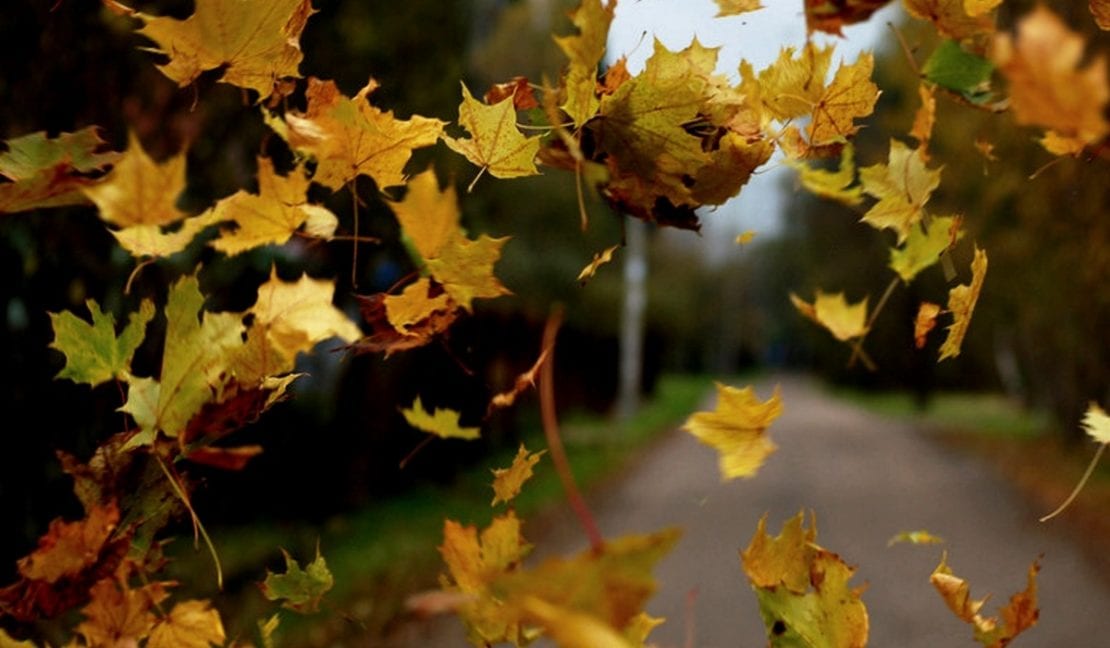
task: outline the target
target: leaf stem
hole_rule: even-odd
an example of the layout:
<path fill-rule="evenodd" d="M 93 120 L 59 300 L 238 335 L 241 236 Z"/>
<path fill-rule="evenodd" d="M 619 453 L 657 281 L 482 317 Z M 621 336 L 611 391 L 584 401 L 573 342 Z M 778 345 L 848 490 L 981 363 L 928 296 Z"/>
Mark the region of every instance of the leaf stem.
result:
<path fill-rule="evenodd" d="M 539 381 L 539 386 L 543 427 L 550 455 L 572 508 L 584 530 L 595 553 L 600 553 L 603 548 L 603 540 L 593 516 L 585 503 L 577 486 L 560 437 L 555 407 L 554 386 L 554 346 L 562 318 L 562 308 L 557 306 L 546 322 L 543 338 L 543 347 L 553 349 L 542 365 Z"/>
<path fill-rule="evenodd" d="M 1064 511 L 1076 498 L 1091 476 L 1101 457 L 1107 446 L 1107 443 L 1101 443 L 1099 447 L 1082 477 L 1071 493 L 1057 509 L 1039 519 L 1042 523 L 1052 519 Z"/>
<path fill-rule="evenodd" d="M 359 203 L 356 190 L 355 180 L 351 180 L 347 185 L 352 197 L 353 225 L 353 249 L 351 273 L 352 289 L 357 288 L 357 270 L 359 239 Z"/>
<path fill-rule="evenodd" d="M 575 169 L 575 182 L 577 198 L 577 202 L 580 214 L 581 228 L 583 232 L 588 228 L 588 216 L 585 205 L 583 192 L 582 179 L 582 161 L 577 159 Z"/>
<path fill-rule="evenodd" d="M 159 466 L 169 482 L 174 492 L 181 500 L 190 514 L 194 528 L 194 547 L 198 544 L 197 533 L 203 538 L 215 564 L 218 589 L 223 591 L 223 576 L 221 564 L 215 546 L 191 503 L 188 496 L 159 455 L 156 453 L 152 453 Z"/>
<path fill-rule="evenodd" d="M 848 362 L 849 367 L 853 366 L 857 359 L 862 360 L 867 368 L 873 371 L 877 368 L 867 355 L 862 348 L 863 341 L 871 330 L 878 316 L 883 309 L 899 283 L 899 279 L 896 275 L 891 281 L 867 320 L 864 333 L 853 342 L 853 352 Z"/>

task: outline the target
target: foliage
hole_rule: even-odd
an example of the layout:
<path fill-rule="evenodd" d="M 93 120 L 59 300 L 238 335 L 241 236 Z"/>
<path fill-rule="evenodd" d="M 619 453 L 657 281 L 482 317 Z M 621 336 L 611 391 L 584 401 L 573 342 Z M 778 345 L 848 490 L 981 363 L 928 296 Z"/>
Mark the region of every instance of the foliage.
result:
<path fill-rule="evenodd" d="M 182 87 L 213 70 L 257 105 L 255 120 L 278 135 L 279 156 L 257 156 L 257 192 L 244 188 L 201 209 L 184 208 L 179 197 L 187 190 L 186 149 L 158 162 L 131 131 L 125 152 L 107 152 L 94 127 L 51 137 L 38 132 L 10 139 L 0 160 L 0 210 L 16 212 L 91 202 L 118 244 L 137 260 L 127 286 L 140 278 L 158 284 L 118 334 L 114 316 L 95 300 L 86 301 L 91 323 L 68 312 L 51 314 L 55 348 L 66 357 L 58 377 L 91 386 L 115 382 L 124 424 L 85 461 L 59 455 L 85 513 L 72 522 L 55 519 L 32 552 L 17 563 L 18 580 L 0 591 L 0 614 L 25 625 L 78 610 L 82 619 L 71 627 L 73 645 L 209 646 L 228 641 L 220 615 L 206 599 L 169 600 L 173 582 L 163 579 L 162 532 L 184 514 L 210 547 L 222 585 L 220 561 L 192 500 L 198 465 L 236 472 L 264 451 L 262 445 L 226 441 L 283 399 L 299 376 L 296 359 L 327 340 L 340 340 L 351 353 L 402 352 L 444 338 L 455 322 L 473 312 L 475 301 L 511 295 L 494 272 L 508 237 L 471 236 L 461 227 L 454 182 L 442 190 L 434 167 L 410 178 L 413 157 L 440 141 L 478 167 L 469 188 L 485 174 L 504 179 L 538 174 L 540 165 L 572 172 L 579 195 L 593 191 L 622 213 L 659 225 L 698 230 L 703 208 L 726 202 L 778 153 L 799 171 L 803 187 L 850 206 L 875 198 L 859 220 L 895 240 L 889 246 L 891 284 L 874 307 L 818 290 L 812 304 L 793 298 L 797 309 L 851 346 L 850 360 L 875 365 L 862 346 L 892 292 L 937 264 L 955 281 L 952 255 L 962 236 L 963 214 L 931 214 L 926 205 L 942 184 L 942 164 L 930 166 L 937 88 L 972 106 L 995 111 L 1005 91 L 1016 123 L 1044 129 L 1041 144 L 1052 155 L 1095 159 L 1106 152 L 1108 87 L 1104 57 L 1082 64 L 1086 42 L 1043 6 L 1020 18 L 1015 37 L 997 30 L 998 1 L 904 0 L 910 15 L 929 22 L 944 39 L 922 72 L 921 107 L 908 134 L 917 146 L 892 137 L 886 159 L 856 169 L 852 142 L 880 100 L 871 52 L 832 68 L 833 46 L 788 47 L 764 70 L 743 61 L 736 85 L 716 72 L 717 51 L 697 43 L 675 52 L 657 40 L 643 71 L 633 76 L 620 60 L 598 75 L 616 2 L 584 0 L 570 18 L 577 32 L 556 39 L 569 62 L 561 78 L 538 86 L 518 77 L 476 99 L 464 82 L 456 129 L 433 116 L 402 119 L 370 102 L 380 85 L 373 77 L 351 98 L 332 80 L 300 76 L 300 37 L 315 10 L 309 0 L 258 1 L 201 0 L 183 21 L 104 0 L 105 7 L 133 22 L 165 62 L 157 70 Z M 557 317 L 551 317 L 536 363 L 481 408 L 488 414 L 538 385 L 549 452 L 593 546 L 581 555 L 525 565 L 529 548 L 512 503 L 544 454 L 521 450 L 511 466 L 495 473 L 493 505 L 508 507 L 482 528 L 447 519 L 440 551 L 447 568 L 440 592 L 416 601 L 456 611 L 476 646 L 506 641 L 521 646 L 544 634 L 563 646 L 643 646 L 657 621 L 642 610 L 657 585 L 651 571 L 680 538 L 676 528 L 610 540 L 601 538 L 580 500 L 557 429 L 552 382 Z M 336 278 L 282 280 L 276 265 L 242 310 L 209 308 L 199 264 L 177 258 L 210 228 L 219 226 L 210 247 L 225 258 L 302 238 L 316 245 L 352 241 L 352 288 L 361 244 L 359 206 L 370 202 L 393 210 L 414 272 L 383 292 L 359 295 L 367 333 L 335 304 Z M 771 646 L 865 646 L 869 620 L 849 565 L 817 544 L 801 513 L 771 539 L 762 520 L 741 561 L 760 602 Z M 783 408 L 778 393 L 761 403 L 751 390 L 718 385 L 718 409 L 691 415 L 685 429 L 721 452 L 722 478 L 751 477 L 776 447 L 764 434 Z M 1037 622 L 1035 561 L 1026 588 L 1003 607 L 1000 620 L 985 617 L 944 558 L 930 578 L 951 610 L 974 627 L 975 639 L 988 646 L 1003 646 Z M 924 301 L 913 326 L 920 347 L 942 312 L 953 316 L 938 359 L 958 357 L 985 282 L 988 255 L 974 244 L 970 283 L 950 288 L 946 310 Z M 266 575 L 263 595 L 298 613 L 315 613 L 334 580 L 320 552 L 305 570 L 286 553 L 286 573 Z M 808 29 L 838 34 L 843 26 L 867 19 L 884 1 L 804 1 Z M 461 427 L 461 412 L 437 407 L 429 414 L 419 396 L 402 414 L 410 425 L 443 438 L 480 439 L 482 426 Z M 320 196 L 345 190 L 352 195 L 352 220 L 346 228 Z M 1105 447 L 1106 414 L 1092 404 L 1085 425 Z M 162 349 L 155 366 L 132 367 L 140 346 Z M 757 9 L 758 3 L 718 2 L 723 17 Z M 272 643 L 278 616 L 258 621 L 263 644 Z M 607 247 L 578 276 L 585 280 L 614 254 Z M 180 276 L 171 282 L 145 278 L 152 266 Z M 835 173 L 812 165 L 825 157 L 839 159 Z M 1105 26 L 1105 6 L 1091 3 L 1098 25 Z M 159 340 L 145 339 L 157 315 Z M 589 224 L 582 198 L 579 221 Z"/>

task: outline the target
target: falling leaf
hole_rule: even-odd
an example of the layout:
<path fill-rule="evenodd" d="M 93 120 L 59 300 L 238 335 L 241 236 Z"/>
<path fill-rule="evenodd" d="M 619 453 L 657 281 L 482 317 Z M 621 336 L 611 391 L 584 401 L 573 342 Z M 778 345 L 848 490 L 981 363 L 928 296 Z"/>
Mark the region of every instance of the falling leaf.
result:
<path fill-rule="evenodd" d="M 577 278 L 578 281 L 584 284 L 588 280 L 593 277 L 597 270 L 603 265 L 610 262 L 615 251 L 620 248 L 620 244 L 611 246 L 600 252 L 594 254 L 593 258 L 589 264 L 582 269 Z"/>
<path fill-rule="evenodd" d="M 310 0 L 196 0 L 195 13 L 184 20 L 150 15 L 129 9 L 113 2 L 144 23 L 139 33 L 155 42 L 159 48 L 151 50 L 169 57 L 169 63 L 157 67 L 181 87 L 190 84 L 205 71 L 221 68 L 223 72 L 219 81 L 258 91 L 262 99 L 271 96 L 276 81 L 284 77 L 300 77 L 298 67 L 303 55 L 298 42 L 307 20 L 314 12 Z"/>
<path fill-rule="evenodd" d="M 384 305 L 388 322 L 394 329 L 403 334 L 408 335 L 410 329 L 442 312 L 449 312 L 455 310 L 455 305 L 448 294 L 442 292 L 432 297 L 430 293 L 431 285 L 430 279 L 422 277 L 405 288 L 400 295 L 387 295 L 384 299 Z"/>
<path fill-rule="evenodd" d="M 613 2 L 603 4 L 602 0 L 583 0 L 577 8 L 570 12 L 570 17 L 579 34 L 570 36 L 557 36 L 554 40 L 569 59 L 569 68 L 566 74 L 566 100 L 561 107 L 571 118 L 577 129 L 597 113 L 599 105 L 596 89 L 597 83 L 597 69 L 605 50 L 610 25 L 617 4 Z"/>
<path fill-rule="evenodd" d="M 1110 444 L 1110 417 L 1097 403 L 1090 403 L 1082 420 L 1082 426 L 1087 433 L 1097 442 L 1105 444 Z"/>
<path fill-rule="evenodd" d="M 494 480 L 492 486 L 495 494 L 490 506 L 495 506 L 500 502 L 508 503 L 518 495 L 524 482 L 532 477 L 534 468 L 546 450 L 530 454 L 522 443 L 509 468 L 493 469 Z"/>
<path fill-rule="evenodd" d="M 905 144 L 891 139 L 888 164 L 878 164 L 861 168 L 860 177 L 864 192 L 880 200 L 867 211 L 861 220 L 878 229 L 891 228 L 897 233 L 899 245 L 904 242 L 912 230 L 922 219 L 924 207 L 940 183 L 941 169 L 929 169 L 918 149 L 909 149 Z"/>
<path fill-rule="evenodd" d="M 463 100 L 459 108 L 459 123 L 472 137 L 468 139 L 443 136 L 444 141 L 449 147 L 492 175 L 499 178 L 511 178 L 538 174 L 534 159 L 539 150 L 541 137 L 525 137 L 516 126 L 516 113 L 511 98 L 504 99 L 500 103 L 490 106 L 475 100 L 467 87 L 462 84 Z"/>
<path fill-rule="evenodd" d="M 190 461 L 199 464 L 223 470 L 236 471 L 244 469 L 249 461 L 263 452 L 263 447 L 258 444 L 228 448 L 206 447 L 199 447 L 188 452 L 184 457 Z M 232 429 L 237 429 L 245 425 L 247 421 L 242 424 Z"/>
<path fill-rule="evenodd" d="M 746 245 L 752 242 L 756 236 L 756 232 L 752 230 L 747 230 L 736 236 L 735 241 L 736 244 L 741 246 Z"/>
<path fill-rule="evenodd" d="M 483 97 L 483 101 L 488 104 L 495 104 L 508 97 L 513 97 L 515 110 L 531 110 L 540 106 L 530 83 L 525 76 L 515 76 L 508 82 L 493 84 Z"/>
<path fill-rule="evenodd" d="M 951 357 L 956 357 L 960 354 L 962 342 L 966 334 L 978 298 L 985 278 L 988 262 L 986 253 L 976 247 L 971 267 L 972 271 L 972 282 L 968 285 L 959 285 L 949 291 L 947 310 L 953 314 L 954 321 L 948 328 L 947 336 L 940 350 L 940 356 L 938 362 Z"/>
<path fill-rule="evenodd" d="M 946 540 L 921 529 L 916 531 L 903 531 L 891 537 L 888 541 L 887 546 L 890 547 L 896 544 L 905 543 L 916 545 L 935 544 L 943 544 Z"/>
<path fill-rule="evenodd" d="M 997 35 L 991 54 L 1001 73 L 1009 81 L 1010 103 L 1016 123 L 1040 126 L 1054 132 L 1058 138 L 1072 139 L 1084 144 L 1097 144 L 1110 130 L 1110 124 L 1104 115 L 1110 97 L 1105 56 L 1094 56 L 1083 69 L 1078 66 L 1084 56 L 1085 43 L 1081 35 L 1071 31 L 1061 19 L 1044 6 L 1038 6 L 1018 22 L 1016 43 L 1009 35 Z"/>
<path fill-rule="evenodd" d="M 947 38 L 958 40 L 970 39 L 990 34 L 994 28 L 994 18 L 987 12 L 977 15 L 970 15 L 965 9 L 965 3 L 974 4 L 975 0 L 902 0 L 907 13 L 916 18 L 932 22 L 936 28 L 938 33 Z"/>
<path fill-rule="evenodd" d="M 404 169 L 414 149 L 434 145 L 442 132 L 443 122 L 417 115 L 408 120 L 395 119 L 392 112 L 383 111 L 369 103 L 369 96 L 379 85 L 373 78 L 351 99 L 341 94 L 334 82 L 310 78 L 306 92 L 307 112 L 287 111 L 282 118 L 268 116 L 266 122 L 295 149 L 318 160 L 312 180 L 335 191 L 361 174 L 370 176 L 380 189 L 401 185 L 405 182 Z"/>
<path fill-rule="evenodd" d="M 936 102 L 933 91 L 933 85 L 922 83 L 918 88 L 921 105 L 916 112 L 910 135 L 918 141 L 918 149 L 923 157 L 923 161 L 928 162 L 927 148 L 931 137 L 936 117 Z"/>
<path fill-rule="evenodd" d="M 631 644 L 616 630 L 591 614 L 557 606 L 535 597 L 525 597 L 520 605 L 528 620 L 542 627 L 547 635 L 561 648 L 632 648 Z"/>
<path fill-rule="evenodd" d="M 780 534 L 772 538 L 766 532 L 767 515 L 761 518 L 751 542 L 741 553 L 742 566 L 755 591 L 771 648 L 783 648 L 827 646 L 831 648 L 863 648 L 867 644 L 869 625 L 867 610 L 861 599 L 862 587 L 850 588 L 848 584 L 855 571 L 834 554 L 816 544 L 816 521 L 806 530 L 803 513 L 799 513 L 784 524 Z"/>
<path fill-rule="evenodd" d="M 925 346 L 928 334 L 935 328 L 937 324 L 936 319 L 941 311 L 940 305 L 925 301 L 920 304 L 915 318 L 914 327 L 915 348 L 920 349 Z"/>
<path fill-rule="evenodd" d="M 303 569 L 296 560 L 283 550 L 286 569 L 284 573 L 275 573 L 268 570 L 266 578 L 261 585 L 261 591 L 268 600 L 275 601 L 281 600 L 283 607 L 304 614 L 316 612 L 323 597 L 333 587 L 334 579 L 317 546 L 316 558 Z"/>
<path fill-rule="evenodd" d="M 385 307 L 385 300 L 389 295 L 384 292 L 373 295 L 356 297 L 360 303 L 360 309 L 363 318 L 371 328 L 370 334 L 358 340 L 349 347 L 356 353 L 377 352 L 384 352 L 387 358 L 391 353 L 424 346 L 448 329 L 457 317 L 458 309 L 434 312 L 425 320 L 407 325 L 405 334 L 397 330 L 389 323 Z"/>
<path fill-rule="evenodd" d="M 516 398 L 529 389 L 535 386 L 536 376 L 543 364 L 547 359 L 552 348 L 548 347 L 543 349 L 539 356 L 530 369 L 517 376 L 511 389 L 497 394 L 492 397 L 487 411 L 487 417 L 494 409 L 509 407 L 515 402 Z"/>
<path fill-rule="evenodd" d="M 184 218 L 185 214 L 176 208 L 176 199 L 185 187 L 185 152 L 180 153 L 162 162 L 156 162 L 146 154 L 134 133 L 130 133 L 128 147 L 109 174 L 98 184 L 82 189 L 98 208 L 100 216 L 104 221 L 122 228 L 138 225 L 168 225 Z"/>
<path fill-rule="evenodd" d="M 954 216 L 932 217 L 924 228 L 919 225 L 912 228 L 903 245 L 896 248 L 891 248 L 889 267 L 897 273 L 908 284 L 920 272 L 936 263 L 942 253 L 950 248 L 962 235 L 962 231 L 958 229 L 960 219 Z"/>
<path fill-rule="evenodd" d="M 854 147 L 850 144 L 843 146 L 839 168 L 835 171 L 813 167 L 800 161 L 787 160 L 788 164 L 799 172 L 799 180 L 806 189 L 815 195 L 840 202 L 847 205 L 857 205 L 863 201 L 862 188 L 855 183 L 856 177 L 856 168 L 854 162 Z"/>
<path fill-rule="evenodd" d="M 133 589 L 113 578 L 106 578 L 96 583 L 90 590 L 91 601 L 81 609 L 85 619 L 75 629 L 88 646 L 102 646 L 135 645 L 148 636 L 158 620 L 151 610 L 169 596 L 162 583 L 154 583 Z"/>
<path fill-rule="evenodd" d="M 222 646 L 227 638 L 218 611 L 213 609 L 210 602 L 202 600 L 190 600 L 178 603 L 153 628 L 145 648 L 210 648 L 210 646 Z"/>
<path fill-rule="evenodd" d="M 441 191 L 433 167 L 411 178 L 406 186 L 408 190 L 401 201 L 387 201 L 402 227 L 403 233 L 413 244 L 420 256 L 419 262 L 438 257 L 446 243 L 456 237 L 460 229 L 458 201 L 454 187 L 450 184 Z"/>
<path fill-rule="evenodd" d="M 309 278 L 306 274 L 294 282 L 284 282 L 277 276 L 276 268 L 272 268 L 270 279 L 259 287 L 257 301 L 248 312 L 255 316 L 255 327 L 265 327 L 268 339 L 290 364 L 299 352 L 307 352 L 318 343 L 334 337 L 351 343 L 361 336 L 361 331 L 344 313 L 332 304 L 334 292 L 334 280 Z"/>
<path fill-rule="evenodd" d="M 930 577 L 930 581 L 951 611 L 958 617 L 972 626 L 974 639 L 987 648 L 1001 648 L 1010 644 L 1012 640 L 1024 631 L 1036 624 L 1039 616 L 1036 575 L 1040 568 L 1039 561 L 1034 560 L 1028 569 L 1026 589 L 1012 596 L 1007 604 L 1000 610 L 1001 620 L 997 617 L 985 618 L 979 613 L 987 598 L 975 600 L 971 598 L 969 583 L 955 575 L 946 562 L 947 556 L 946 551 L 940 563 Z"/>
<path fill-rule="evenodd" d="M 826 293 L 817 290 L 813 304 L 809 304 L 792 293 L 790 296 L 792 303 L 802 314 L 825 328 L 838 340 L 847 341 L 864 335 L 867 331 L 867 297 L 853 305 L 848 303 L 844 293 Z"/>
<path fill-rule="evenodd" d="M 69 379 L 77 383 L 83 383 L 94 387 L 114 378 L 122 380 L 129 374 L 132 356 L 144 339 L 146 326 L 154 316 L 154 303 L 146 299 L 141 303 L 140 310 L 129 315 L 128 324 L 117 338 L 115 331 L 115 322 L 111 314 L 102 313 L 96 301 L 90 299 L 85 302 L 91 316 L 91 324 L 68 312 L 49 313 L 55 336 L 49 346 L 65 354 L 66 364 L 56 377 Z"/>
<path fill-rule="evenodd" d="M 976 149 L 987 161 L 997 161 L 998 157 L 994 153 L 994 144 L 984 139 L 978 139 L 973 143 Z"/>
<path fill-rule="evenodd" d="M 721 476 L 723 481 L 741 477 L 753 477 L 769 455 L 776 450 L 776 446 L 765 434 L 766 430 L 782 411 L 782 402 L 778 387 L 768 401 L 760 402 L 751 386 L 740 389 L 717 383 L 717 405 L 713 411 L 697 412 L 689 417 L 682 427 L 702 442 L 718 450 Z"/>
<path fill-rule="evenodd" d="M 1110 30 L 1110 0 L 1089 0 L 1089 9 L 1097 25 L 1103 30 Z"/>
<path fill-rule="evenodd" d="M 991 86 L 991 77 L 995 67 L 990 61 L 963 49 L 956 40 L 944 40 L 933 51 L 922 68 L 922 74 L 925 80 L 956 93 L 973 104 L 982 105 L 992 99 Z"/>
<path fill-rule="evenodd" d="M 334 234 L 338 221 L 334 214 L 322 206 L 308 204 L 306 197 L 309 181 L 301 167 L 295 168 L 290 176 L 278 176 L 270 158 L 260 157 L 258 161 L 259 194 L 241 191 L 218 202 L 212 211 L 212 221 L 233 223 L 233 228 L 222 228 L 219 238 L 212 241 L 212 247 L 230 256 L 268 244 L 284 244 L 303 227 L 308 234 L 328 240 Z"/>
<path fill-rule="evenodd" d="M 96 127 L 88 127 L 72 133 L 61 133 L 53 139 L 41 131 L 10 139 L 5 142 L 7 150 L 0 155 L 0 174 L 13 182 L 0 183 L 0 213 L 10 213 L 35 209 L 87 203 L 87 199 L 81 189 L 98 181 L 88 175 L 100 171 L 117 160 L 119 154 L 97 152 L 103 145 Z"/>
<path fill-rule="evenodd" d="M 781 122 L 809 115 L 820 101 L 825 89 L 825 82 L 831 62 L 833 46 L 820 47 L 809 41 L 796 56 L 794 47 L 782 47 L 776 61 L 762 71 L 755 77 L 748 62 L 742 61 L 740 70 L 742 78 L 741 91 L 758 100 L 771 116 Z"/>
<path fill-rule="evenodd" d="M 63 578 L 75 576 L 96 562 L 119 521 L 119 510 L 114 502 L 104 507 L 93 506 L 85 519 L 73 522 L 64 522 L 58 518 L 50 523 L 47 533 L 40 538 L 36 550 L 17 562 L 19 573 L 29 579 L 54 583 Z"/>
<path fill-rule="evenodd" d="M 807 28 L 810 33 L 814 31 L 822 31 L 835 35 L 842 35 L 840 27 L 865 21 L 876 11 L 887 4 L 892 0 L 805 0 L 805 11 Z"/>
<path fill-rule="evenodd" d="M 440 251 L 439 257 L 428 259 L 427 266 L 434 279 L 441 284 L 448 295 L 463 308 L 472 311 L 472 300 L 479 298 L 493 298 L 512 293 L 503 286 L 493 272 L 494 266 L 500 257 L 502 247 L 510 238 L 493 238 L 483 234 L 476 240 L 465 239 L 461 234 L 452 238 Z"/>
<path fill-rule="evenodd" d="M 480 427 L 469 428 L 460 427 L 459 422 L 460 415 L 457 411 L 441 408 L 435 408 L 433 413 L 429 414 L 425 409 L 418 395 L 411 408 L 400 410 L 407 422 L 413 427 L 446 439 L 453 438 L 472 440 L 480 438 Z"/>
<path fill-rule="evenodd" d="M 985 14 L 994 9 L 1004 1 L 1002 0 L 963 0 L 965 10 L 968 15 L 973 17 Z"/>
<path fill-rule="evenodd" d="M 854 120 L 871 114 L 879 95 L 879 89 L 870 79 L 874 65 L 873 55 L 865 52 L 860 54 L 855 63 L 851 65 L 840 65 L 831 84 L 825 89 L 813 110 L 813 117 L 807 129 L 810 144 L 815 146 L 842 141 L 859 130 L 859 126 L 854 124 Z"/>
<path fill-rule="evenodd" d="M 734 16 L 764 8 L 759 0 L 714 0 L 718 7 L 718 12 L 715 17 L 721 17 Z"/>
<path fill-rule="evenodd" d="M 642 612 L 635 616 L 625 629 L 625 635 L 635 648 L 646 648 L 647 644 L 647 638 L 654 629 L 665 622 L 665 618 L 653 617 L 645 612 Z"/>

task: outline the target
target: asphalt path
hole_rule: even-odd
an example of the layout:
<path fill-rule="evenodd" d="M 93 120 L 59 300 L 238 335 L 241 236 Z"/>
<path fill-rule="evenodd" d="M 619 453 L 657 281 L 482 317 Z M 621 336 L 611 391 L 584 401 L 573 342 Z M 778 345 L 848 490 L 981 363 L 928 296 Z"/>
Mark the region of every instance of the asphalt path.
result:
<path fill-rule="evenodd" d="M 767 513 L 772 534 L 800 510 L 816 512 L 820 544 L 858 568 L 853 584 L 867 584 L 863 599 L 869 611 L 871 647 L 926 648 L 973 646 L 970 627 L 951 614 L 928 581 L 945 548 L 953 571 L 970 582 L 974 599 L 993 594 L 983 611 L 990 616 L 1024 585 L 1029 562 L 1041 555 L 1040 622 L 1014 642 L 1014 647 L 1077 648 L 1110 646 L 1110 585 L 1096 574 L 1062 525 L 1045 524 L 1011 486 L 980 461 L 933 442 L 911 426 L 874 415 L 830 396 L 804 377 L 782 376 L 757 383 L 757 395 L 767 398 L 777 382 L 783 390 L 784 412 L 769 432 L 779 447 L 754 479 L 721 482 L 715 452 L 679 430 L 651 445 L 631 466 L 587 498 L 605 537 L 648 532 L 669 526 L 681 526 L 685 533 L 677 548 L 656 569 L 661 589 L 648 605 L 648 612 L 668 619 L 650 638 L 659 647 L 737 648 L 767 645 L 755 598 L 741 570 L 737 553 L 748 543 L 761 516 Z M 555 511 L 526 527 L 526 535 L 536 544 L 535 557 L 576 553 L 587 541 L 566 509 Z M 451 647 L 465 645 L 458 620 L 421 626 L 402 641 L 407 645 Z M 946 539 L 943 546 L 886 545 L 898 531 L 925 529 Z"/>

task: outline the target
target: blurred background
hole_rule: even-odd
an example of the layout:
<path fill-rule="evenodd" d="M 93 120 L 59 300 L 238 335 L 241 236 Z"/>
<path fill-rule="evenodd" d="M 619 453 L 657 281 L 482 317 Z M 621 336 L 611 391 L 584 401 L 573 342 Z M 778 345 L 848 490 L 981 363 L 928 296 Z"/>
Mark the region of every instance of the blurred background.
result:
<path fill-rule="evenodd" d="M 936 364 L 938 335 L 921 351 L 913 349 L 912 320 L 921 299 L 944 303 L 949 288 L 937 267 L 895 292 L 865 344 L 879 369 L 846 368 L 849 350 L 796 313 L 787 295 L 811 299 L 816 288 L 876 301 L 890 279 L 885 263 L 893 237 L 858 223 L 861 214 L 797 191 L 792 171 L 774 167 L 755 177 L 737 201 L 703 214 L 703 232 L 649 230 L 641 389 L 649 399 L 663 375 L 723 375 L 759 369 L 809 370 L 835 383 L 873 389 L 912 390 L 921 404 L 944 389 L 1001 392 L 1017 403 L 1049 412 L 1061 438 L 1079 439 L 1078 420 L 1088 400 L 1110 398 L 1110 218 L 1106 161 L 1062 160 L 1028 178 L 1051 159 L 1008 115 L 989 115 L 941 99 L 931 150 L 945 172 L 929 209 L 964 215 L 968 241 L 957 250 L 955 266 L 965 272 L 973 241 L 991 255 L 986 284 L 960 357 Z M 240 434 L 243 443 L 262 442 L 267 451 L 240 473 L 205 472 L 194 502 L 208 524 L 219 526 L 325 524 L 348 512 L 433 485 L 448 487 L 492 452 L 515 447 L 539 418 L 533 398 L 485 423 L 481 442 L 433 442 L 401 470 L 397 465 L 422 439 L 398 414 L 419 393 L 425 402 L 461 410 L 464 425 L 481 421 L 487 400 L 535 361 L 544 320 L 557 302 L 567 309 L 557 357 L 558 402 L 564 411 L 609 416 L 617 393 L 624 250 L 583 287 L 574 279 L 595 253 L 622 240 L 621 216 L 588 197 L 589 229 L 580 230 L 573 176 L 556 171 L 513 181 L 480 180 L 471 194 L 463 192 L 476 169 L 439 145 L 415 155 L 412 172 L 431 166 L 461 190 L 464 225 L 471 234 L 512 235 L 496 271 L 513 296 L 479 302 L 442 343 L 394 355 L 347 355 L 324 344 L 302 362 L 295 396 Z M 394 219 L 368 178 L 360 179 L 362 233 L 383 241 L 360 249 L 357 288 L 350 284 L 351 244 L 272 246 L 228 260 L 196 241 L 186 252 L 145 269 L 128 296 L 122 290 L 133 265 L 89 207 L 0 216 L 0 408 L 5 412 L 0 467 L 0 584 L 15 578 L 15 559 L 29 552 L 51 519 L 81 512 L 53 453 L 59 448 L 85 459 L 99 443 L 122 428 L 115 387 L 89 388 L 53 379 L 64 359 L 47 346 L 53 337 L 47 313 L 70 309 L 85 317 L 84 300 L 92 297 L 119 318 L 148 296 L 162 302 L 168 283 L 199 264 L 209 310 L 245 309 L 274 264 L 284 278 L 336 276 L 339 305 L 357 318 L 354 295 L 385 291 L 411 269 Z M 44 130 L 52 134 L 98 124 L 111 149 L 123 150 L 130 128 L 157 159 L 188 148 L 188 187 L 179 204 L 194 214 L 253 181 L 256 154 L 266 152 L 286 166 L 291 158 L 240 91 L 205 74 L 193 88 L 179 89 L 156 70 L 129 22 L 90 2 L 6 2 L 0 24 L 0 138 Z M 351 96 L 372 76 L 381 83 L 373 102 L 403 118 L 415 114 L 454 120 L 461 78 L 475 91 L 522 74 L 535 82 L 556 78 L 565 62 L 550 34 L 570 32 L 566 0 L 410 0 L 400 3 L 319 0 L 302 38 L 302 75 L 333 79 Z M 783 46 L 805 42 L 800 0 L 740 18 L 713 21 L 712 2 L 622 1 L 611 37 L 610 56 L 627 52 L 634 72 L 650 51 L 653 32 L 671 48 L 684 48 L 694 34 L 706 45 L 723 45 L 720 70 L 734 79 L 740 56 L 766 66 Z M 853 60 L 861 47 L 875 49 L 881 102 L 855 143 L 860 166 L 885 161 L 889 138 L 908 133 L 917 104 L 917 78 L 885 22 L 892 20 L 922 57 L 934 47 L 927 26 L 906 20 L 895 5 L 864 26 L 851 28 L 835 60 Z M 1089 19 L 1085 0 L 1054 2 L 1054 9 L 1105 53 L 1107 41 Z M 161 350 L 157 318 L 135 361 L 136 373 L 150 376 Z M 147 13 L 188 17 L 192 1 L 133 2 Z M 350 229 L 350 195 L 317 195 Z M 1034 3 L 1010 0 L 1000 16 L 1007 25 Z M 995 162 L 974 147 L 976 139 L 993 142 Z M 738 246 L 737 233 L 754 229 L 755 241 Z"/>

